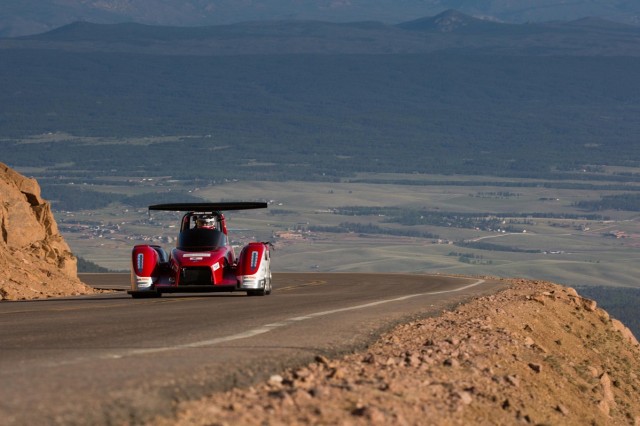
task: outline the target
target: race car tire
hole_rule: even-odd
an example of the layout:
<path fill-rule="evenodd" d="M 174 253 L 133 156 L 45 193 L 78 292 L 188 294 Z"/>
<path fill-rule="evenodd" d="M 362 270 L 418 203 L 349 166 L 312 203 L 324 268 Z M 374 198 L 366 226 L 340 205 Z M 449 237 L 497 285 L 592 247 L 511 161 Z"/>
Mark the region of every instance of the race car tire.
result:
<path fill-rule="evenodd" d="M 269 277 L 265 286 L 265 293 L 266 295 L 270 295 L 272 292 L 272 286 L 271 277 Z"/>
<path fill-rule="evenodd" d="M 271 284 L 271 280 L 266 278 L 264 288 L 257 290 L 248 290 L 247 293 L 248 296 L 263 296 L 268 295 L 270 294 L 272 289 Z"/>
<path fill-rule="evenodd" d="M 132 292 L 130 293 L 131 297 L 135 299 L 150 298 L 156 298 L 161 297 L 161 293 L 156 291 L 145 291 L 141 292 Z"/>

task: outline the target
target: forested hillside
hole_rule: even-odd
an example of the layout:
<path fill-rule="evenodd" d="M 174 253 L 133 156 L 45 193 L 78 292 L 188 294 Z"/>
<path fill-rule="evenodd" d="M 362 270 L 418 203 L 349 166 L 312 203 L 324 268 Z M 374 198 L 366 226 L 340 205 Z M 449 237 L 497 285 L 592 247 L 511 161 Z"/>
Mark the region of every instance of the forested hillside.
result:
<path fill-rule="evenodd" d="M 605 165 L 637 166 L 640 158 L 636 135 L 640 134 L 640 29 L 596 20 L 538 25 L 512 25 L 489 23 L 453 11 L 394 27 L 380 23 L 338 24 L 311 22 L 255 23 L 221 27 L 181 28 L 77 23 L 40 36 L 1 40 L 0 83 L 0 155 L 11 167 L 38 167 L 42 176 L 166 176 L 213 181 L 228 179 L 289 179 L 322 180 L 353 176 L 357 172 L 405 172 L 532 177 L 577 177 L 584 170 Z"/>
<path fill-rule="evenodd" d="M 590 164 L 638 165 L 640 146 L 635 142 L 640 130 L 640 79 L 640 58 L 546 57 L 519 57 L 442 54 L 418 55 L 304 55 L 212 57 L 183 57 L 21 50 L 4 50 L 0 70 L 2 78 L 0 123 L 2 160 L 15 167 L 55 167 L 73 174 L 109 175 L 114 169 L 136 173 L 216 179 L 246 177 L 266 179 L 339 177 L 360 171 L 446 173 L 524 176 L 547 174 L 555 170 L 579 170 Z M 72 140 L 40 143 L 36 146 L 21 142 L 24 137 L 52 132 L 84 136 L 110 137 L 120 141 L 86 143 Z M 128 137 L 182 136 L 179 142 L 129 143 Z M 172 167 L 175 158 L 191 167 Z"/>

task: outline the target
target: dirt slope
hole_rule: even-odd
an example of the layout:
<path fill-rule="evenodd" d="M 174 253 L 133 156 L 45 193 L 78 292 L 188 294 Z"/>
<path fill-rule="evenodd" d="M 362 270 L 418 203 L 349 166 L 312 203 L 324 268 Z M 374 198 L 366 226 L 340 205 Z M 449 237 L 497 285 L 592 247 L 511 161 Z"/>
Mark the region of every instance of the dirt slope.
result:
<path fill-rule="evenodd" d="M 29 299 L 91 293 L 92 289 L 82 283 L 77 277 L 76 259 L 59 232 L 48 202 L 41 198 L 39 184 L 33 179 L 28 179 L 0 162 L 0 300 Z"/>
<path fill-rule="evenodd" d="M 178 404 L 175 418 L 154 420 L 153 424 L 175 425 L 282 425 L 331 424 L 354 425 L 493 424 L 606 425 L 640 425 L 640 346 L 629 330 L 590 300 L 580 297 L 573 289 L 541 281 L 511 280 L 511 288 L 495 295 L 477 299 L 437 318 L 425 319 L 401 326 L 383 337 L 367 351 L 331 361 L 319 355 L 316 363 L 273 375 L 269 381 L 248 389 L 238 389 L 193 402 Z"/>

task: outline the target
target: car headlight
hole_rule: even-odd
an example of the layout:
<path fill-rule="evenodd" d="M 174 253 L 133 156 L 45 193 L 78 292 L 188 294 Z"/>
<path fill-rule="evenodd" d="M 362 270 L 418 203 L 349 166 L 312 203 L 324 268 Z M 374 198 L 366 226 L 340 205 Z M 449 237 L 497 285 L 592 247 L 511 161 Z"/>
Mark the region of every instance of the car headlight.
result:
<path fill-rule="evenodd" d="M 136 276 L 136 287 L 139 289 L 145 289 L 149 288 L 153 285 L 153 281 L 152 277 L 144 277 Z"/>

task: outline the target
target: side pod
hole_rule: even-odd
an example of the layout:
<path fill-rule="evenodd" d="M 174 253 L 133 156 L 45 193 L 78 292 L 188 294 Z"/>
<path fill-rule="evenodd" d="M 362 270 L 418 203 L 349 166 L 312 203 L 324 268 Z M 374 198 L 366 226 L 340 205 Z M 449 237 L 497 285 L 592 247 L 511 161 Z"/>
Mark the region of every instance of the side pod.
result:
<path fill-rule="evenodd" d="M 131 284 L 131 290 L 129 293 L 133 295 L 140 292 L 155 291 L 154 286 L 160 277 L 162 272 L 162 268 L 166 266 L 168 260 L 166 252 L 160 246 L 144 245 L 135 245 L 132 251 Z"/>
<path fill-rule="evenodd" d="M 268 243 L 256 242 L 252 242 L 243 248 L 238 259 L 236 270 L 239 290 L 246 290 L 249 295 L 267 295 L 271 293 L 271 272 L 270 265 L 271 257 Z"/>

